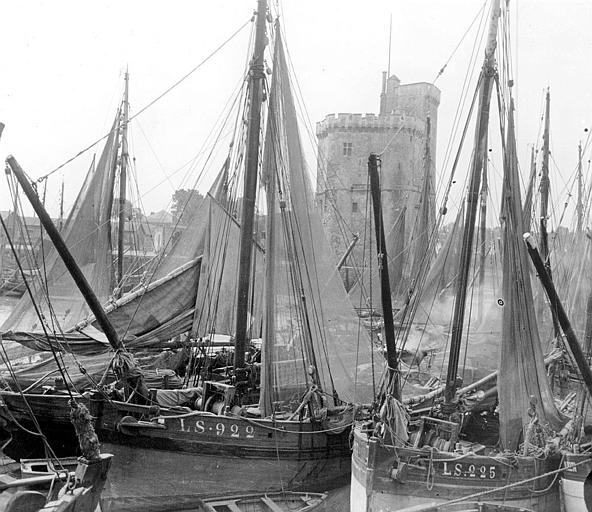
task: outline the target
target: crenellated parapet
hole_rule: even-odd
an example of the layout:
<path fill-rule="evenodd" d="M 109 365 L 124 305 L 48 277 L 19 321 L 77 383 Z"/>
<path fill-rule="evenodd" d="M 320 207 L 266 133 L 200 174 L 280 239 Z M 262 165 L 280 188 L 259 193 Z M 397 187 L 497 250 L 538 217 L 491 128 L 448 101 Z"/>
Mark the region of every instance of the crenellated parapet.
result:
<path fill-rule="evenodd" d="M 428 115 L 431 123 L 430 146 L 430 167 L 427 171 L 428 180 L 436 184 L 435 171 L 438 113 L 441 92 L 432 84 L 425 82 L 402 84 L 398 77 L 383 72 L 379 108 L 379 113 L 340 113 L 327 115 L 316 126 L 318 143 L 317 180 L 317 203 L 320 209 L 325 229 L 337 254 L 343 254 L 349 242 L 343 239 L 344 224 L 350 232 L 369 233 L 368 226 L 367 160 L 370 153 L 380 153 L 382 165 L 381 188 L 383 199 L 383 216 L 385 225 L 394 226 L 403 208 L 407 213 L 405 217 L 405 239 L 410 239 L 415 228 L 421 193 L 426 175 L 425 162 L 427 134 L 426 129 Z M 353 250 L 347 263 L 352 265 L 365 261 L 364 248 L 368 246 L 361 242 Z M 429 196 L 429 208 L 435 211 L 435 192 Z"/>
<path fill-rule="evenodd" d="M 370 113 L 365 114 L 353 113 L 345 113 L 331 114 L 327 115 L 323 121 L 317 123 L 316 128 L 316 133 L 319 138 L 326 136 L 329 132 L 340 131 L 358 131 L 362 132 L 375 131 L 380 131 L 403 130 L 422 135 L 425 130 L 425 119 L 419 119 L 406 115 L 402 112 L 396 112 L 388 115 L 377 115 Z"/>

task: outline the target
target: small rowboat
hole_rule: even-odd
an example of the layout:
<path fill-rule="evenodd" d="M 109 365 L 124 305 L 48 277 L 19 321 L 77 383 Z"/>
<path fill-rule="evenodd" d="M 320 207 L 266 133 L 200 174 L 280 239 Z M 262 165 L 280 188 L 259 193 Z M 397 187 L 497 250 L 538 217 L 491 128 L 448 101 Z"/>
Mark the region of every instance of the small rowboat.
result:
<path fill-rule="evenodd" d="M 201 508 L 195 509 L 191 512 L 307 512 L 316 510 L 320 510 L 327 497 L 327 493 L 287 492 L 277 492 L 279 493 L 257 494 L 250 494 L 216 498 L 204 499 Z"/>

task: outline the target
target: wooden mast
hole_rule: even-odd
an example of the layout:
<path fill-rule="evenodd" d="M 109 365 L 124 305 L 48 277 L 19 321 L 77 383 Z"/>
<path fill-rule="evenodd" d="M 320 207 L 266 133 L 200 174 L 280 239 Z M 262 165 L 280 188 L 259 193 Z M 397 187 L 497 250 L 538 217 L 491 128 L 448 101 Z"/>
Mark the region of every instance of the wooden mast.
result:
<path fill-rule="evenodd" d="M 481 86 L 475 137 L 475 148 L 471 164 L 470 179 L 466 204 L 466 212 L 461 251 L 458 270 L 458 279 L 452 325 L 451 343 L 446 380 L 445 397 L 446 403 L 452 403 L 458 385 L 457 381 L 458 367 L 462 338 L 469 273 L 473 249 L 473 243 L 482 172 L 487 149 L 486 147 L 491 95 L 493 83 L 496 72 L 495 50 L 497 45 L 497 30 L 500 13 L 500 0 L 493 0 L 491 9 L 488 36 L 483 67 L 481 73 Z"/>
<path fill-rule="evenodd" d="M 424 154 L 424 165 L 423 182 L 420 197 L 420 208 L 418 213 L 419 221 L 415 223 L 418 227 L 412 267 L 410 289 L 415 288 L 414 280 L 417 280 L 423 263 L 426 261 L 426 253 L 429 244 L 430 216 L 431 173 L 431 154 L 430 150 L 431 142 L 431 119 L 429 113 L 426 118 L 426 132 Z"/>
<path fill-rule="evenodd" d="M 564 333 L 570 349 L 573 355 L 583 380 L 591 397 L 592 395 L 592 373 L 586 359 L 585 355 L 573 329 L 561 302 L 557 294 L 550 275 L 548 273 L 544 261 L 536 248 L 530 242 L 530 236 L 528 233 L 523 236 L 527 246 L 528 252 L 532 260 L 540 280 L 550 301 L 552 309 L 556 312 L 558 321 Z"/>
<path fill-rule="evenodd" d="M 264 74 L 264 52 L 266 44 L 266 22 L 267 0 L 258 0 L 254 51 L 250 65 L 249 77 L 250 83 L 246 160 L 242 204 L 237 303 L 234 354 L 234 371 L 237 385 L 246 380 L 245 355 L 247 340 L 247 328 L 249 308 L 249 293 L 251 281 L 251 274 L 254 218 L 259 160 L 261 110 Z"/>
<path fill-rule="evenodd" d="M 62 180 L 60 194 L 60 203 L 59 224 L 58 229 L 60 232 L 63 227 L 64 215 L 64 178 L 62 175 Z"/>
<path fill-rule="evenodd" d="M 393 395 L 397 400 L 401 400 L 400 391 L 398 366 L 395 337 L 391 293 L 388 269 L 388 260 L 382 214 L 380 185 L 378 171 L 378 158 L 376 154 L 370 154 L 368 162 L 368 169 L 370 181 L 370 188 L 373 206 L 379 272 L 381 284 L 381 294 L 386 348 L 387 354 L 387 392 Z"/>
<path fill-rule="evenodd" d="M 540 253 L 550 276 L 550 268 L 547 227 L 549 186 L 549 136 L 550 114 L 550 91 L 548 87 L 546 94 L 545 105 L 545 116 L 543 140 L 543 155 L 541 173 L 540 192 L 541 196 L 540 213 L 540 225 L 541 249 Z"/>
<path fill-rule="evenodd" d="M 51 240 L 78 288 L 84 297 L 96 319 L 101 329 L 104 333 L 112 347 L 116 350 L 124 348 L 122 342 L 120 341 L 114 328 L 108 319 L 99 301 L 90 286 L 86 278 L 76 263 L 74 259 L 40 200 L 36 192 L 29 182 L 23 170 L 13 156 L 8 156 L 6 162 L 11 171 L 13 172 Z"/>
<path fill-rule="evenodd" d="M 119 207 L 118 230 L 117 261 L 117 298 L 121 297 L 124 271 L 124 250 L 125 218 L 126 188 L 128 150 L 127 136 L 129 109 L 128 97 L 129 87 L 129 75 L 126 70 L 125 77 L 125 86 L 123 104 L 123 112 L 121 145 L 120 166 L 119 193 Z"/>
<path fill-rule="evenodd" d="M 534 145 L 531 148 L 530 171 L 529 180 L 527 185 L 523 208 L 523 221 L 525 229 L 530 230 L 531 220 L 533 192 L 534 185 L 536 178 L 536 153 Z"/>
<path fill-rule="evenodd" d="M 4 262 L 5 244 L 5 234 L 4 230 L 0 230 L 0 285 L 2 285 L 4 280 L 3 277 Z M 0 139 L 1 139 L 4 127 L 5 127 L 4 123 L 0 122 Z"/>
<path fill-rule="evenodd" d="M 480 216 L 479 239 L 480 258 L 479 267 L 478 309 L 478 314 L 479 322 L 483 320 L 485 275 L 486 263 L 486 255 L 487 251 L 486 238 L 486 227 L 487 207 L 488 185 L 487 176 L 488 162 L 487 153 L 483 159 L 482 181 L 480 195 Z M 485 145 L 487 148 L 487 139 Z"/>
<path fill-rule="evenodd" d="M 543 154 L 541 170 L 541 174 L 540 191 L 541 197 L 539 226 L 540 230 L 540 255 L 545 265 L 546 271 L 552 281 L 551 265 L 549 252 L 547 227 L 548 211 L 549 185 L 550 187 L 549 170 L 550 140 L 550 88 L 547 89 L 545 100 L 545 118 L 543 138 Z M 552 310 L 552 318 L 555 336 L 559 336 L 560 328 L 556 312 L 550 303 Z"/>
<path fill-rule="evenodd" d="M 580 141 L 578 147 L 578 197 L 576 209 L 577 211 L 577 225 L 576 229 L 577 233 L 581 233 L 583 225 L 583 186 L 582 163 L 582 146 Z"/>

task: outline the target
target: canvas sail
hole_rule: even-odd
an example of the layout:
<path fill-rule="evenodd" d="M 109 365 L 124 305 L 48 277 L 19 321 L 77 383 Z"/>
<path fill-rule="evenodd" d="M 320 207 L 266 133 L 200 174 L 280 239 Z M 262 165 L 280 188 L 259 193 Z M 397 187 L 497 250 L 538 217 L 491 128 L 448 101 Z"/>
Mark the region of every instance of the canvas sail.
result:
<path fill-rule="evenodd" d="M 95 171 L 90 172 L 64 229 L 64 239 L 84 273 L 104 308 L 119 337 L 123 340 L 128 348 L 138 348 L 159 345 L 182 333 L 190 330 L 193 322 L 200 271 L 201 255 L 203 251 L 205 224 L 195 221 L 209 210 L 209 197 L 203 201 L 161 257 L 154 260 L 143 284 L 116 301 L 106 301 L 111 291 L 111 280 L 104 277 L 112 275 L 110 250 L 111 244 L 109 229 L 95 229 L 109 221 L 113 177 L 117 152 L 117 131 L 115 123 Z M 52 336 L 64 350 L 83 355 L 94 354 L 111 350 L 94 317 L 88 312 L 85 303 L 57 254 L 48 255 L 47 272 L 51 276 L 49 300 L 44 297 L 42 283 L 34 283 L 36 301 L 43 300 L 46 308 L 41 310 L 47 319 L 50 301 L 60 320 L 60 330 Z M 49 350 L 50 346 L 28 296 L 25 296 L 2 328 L 5 337 L 37 350 Z M 218 190 L 221 186 L 218 180 L 212 188 Z"/>
<path fill-rule="evenodd" d="M 171 240 L 167 241 L 161 255 L 155 259 L 148 273 L 151 281 L 162 278 L 188 262 L 202 255 L 204 247 L 204 240 L 206 224 L 200 220 L 208 214 L 211 191 L 221 191 L 226 182 L 228 160 L 224 163 L 223 168 L 215 182 L 212 186 L 209 194 L 200 201 L 196 209 L 189 216 L 185 211 L 183 215 L 184 221 L 177 220 Z M 191 201 L 191 196 L 198 192 L 191 189 L 187 202 Z"/>
<path fill-rule="evenodd" d="M 454 222 L 448 226 L 448 232 L 443 244 L 432 263 L 416 298 L 416 310 L 413 317 L 415 322 L 420 323 L 430 322 L 439 325 L 448 325 L 452 316 L 453 300 L 450 295 L 455 289 L 457 278 L 457 264 L 460 253 L 460 245 L 462 236 L 464 220 L 464 204 L 459 210 Z"/>
<path fill-rule="evenodd" d="M 402 207 L 395 222 L 385 235 L 389 268 L 393 270 L 389 275 L 390 279 L 391 290 L 396 291 L 405 289 L 402 277 L 406 251 L 405 246 L 405 229 L 406 207 Z M 349 292 L 349 297 L 354 307 L 362 309 L 370 308 L 376 311 L 382 311 L 382 305 L 378 267 L 377 263 L 365 266 L 358 279 Z M 369 236 L 370 242 L 367 251 L 372 259 L 376 253 L 374 237 Z M 368 226 L 365 232 L 370 233 L 374 232 L 372 226 Z"/>
<path fill-rule="evenodd" d="M 277 33 L 264 158 L 264 180 L 274 179 L 274 185 L 268 188 L 274 195 L 268 215 L 276 218 L 271 232 L 267 235 L 273 239 L 273 257 L 267 250 L 266 257 L 273 260 L 273 271 L 267 273 L 266 278 L 272 280 L 273 288 L 267 294 L 265 333 L 263 342 L 261 406 L 263 415 L 270 414 L 278 403 L 285 407 L 298 405 L 303 394 L 313 385 L 318 385 L 330 400 L 333 395 L 347 402 L 371 402 L 372 390 L 370 375 L 370 339 L 361 326 L 346 293 L 314 203 L 311 185 L 304 161 L 295 108 L 281 38 Z"/>
<path fill-rule="evenodd" d="M 556 286 L 567 299 L 567 311 L 573 328 L 582 338 L 586 327 L 586 305 L 592 286 L 592 277 L 589 270 L 592 263 L 592 251 L 591 242 L 586 234 L 577 231 L 573 233 L 567 233 L 565 239 L 559 240 L 560 247 L 564 250 L 554 252 L 557 256 L 553 271 L 553 275 Z"/>
<path fill-rule="evenodd" d="M 523 429 L 531 419 L 528 413 L 529 409 L 534 405 L 539 422 L 543 425 L 549 425 L 553 430 L 557 430 L 563 425 L 563 420 L 555 405 L 547 378 L 535 315 L 526 248 L 522 238 L 524 231 L 523 211 L 521 201 L 512 112 L 510 111 L 504 172 L 502 215 L 503 243 L 503 320 L 498 383 L 500 435 L 502 449 L 517 450 L 523 434 Z"/>
<path fill-rule="evenodd" d="M 106 301 L 112 289 L 112 272 L 110 222 L 113 199 L 113 185 L 118 142 L 117 132 L 118 115 L 113 125 L 98 163 L 95 168 L 90 169 L 62 231 L 62 238 L 100 301 Z M 67 330 L 89 314 L 89 309 L 63 262 L 53 247 L 46 246 L 45 262 L 38 262 L 41 273 L 47 275 L 47 281 L 38 277 L 30 281 L 36 305 L 45 319 L 48 331 L 59 337 L 61 330 Z M 25 339 L 33 343 L 44 336 L 43 327 L 28 292 L 22 297 L 9 317 L 2 326 L 1 331 L 4 339 L 12 339 L 12 333 L 18 332 Z M 42 258 L 44 252 L 38 251 L 38 259 Z"/>

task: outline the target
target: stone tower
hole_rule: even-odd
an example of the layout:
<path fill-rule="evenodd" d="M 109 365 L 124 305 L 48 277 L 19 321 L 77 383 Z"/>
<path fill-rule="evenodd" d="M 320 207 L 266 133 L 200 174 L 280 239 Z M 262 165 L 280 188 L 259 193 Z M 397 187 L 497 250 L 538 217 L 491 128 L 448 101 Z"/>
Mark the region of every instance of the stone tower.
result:
<path fill-rule="evenodd" d="M 431 122 L 430 145 L 430 181 L 435 184 L 435 167 L 437 120 L 440 92 L 433 84 L 425 83 L 401 84 L 395 74 L 387 78 L 383 72 L 379 114 L 360 114 L 348 113 L 330 114 L 317 124 L 316 132 L 319 146 L 317 168 L 317 201 L 323 216 L 323 221 L 334 251 L 339 259 L 348 246 L 347 233 L 358 233 L 363 237 L 367 216 L 371 215 L 371 204 L 366 205 L 368 195 L 367 163 L 370 152 L 381 154 L 382 167 L 381 184 L 384 222 L 386 233 L 395 223 L 401 210 L 406 206 L 405 225 L 406 238 L 410 236 L 416 217 L 423 183 L 426 140 L 426 121 L 429 114 Z M 361 265 L 363 244 L 359 242 L 348 261 L 348 265 Z M 432 185 L 431 210 L 435 210 L 435 187 Z"/>

